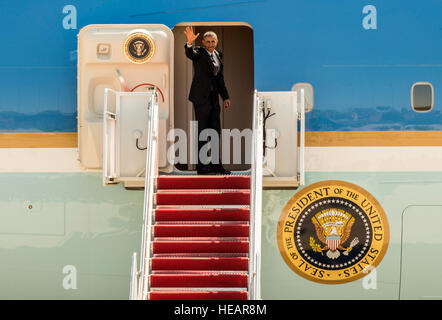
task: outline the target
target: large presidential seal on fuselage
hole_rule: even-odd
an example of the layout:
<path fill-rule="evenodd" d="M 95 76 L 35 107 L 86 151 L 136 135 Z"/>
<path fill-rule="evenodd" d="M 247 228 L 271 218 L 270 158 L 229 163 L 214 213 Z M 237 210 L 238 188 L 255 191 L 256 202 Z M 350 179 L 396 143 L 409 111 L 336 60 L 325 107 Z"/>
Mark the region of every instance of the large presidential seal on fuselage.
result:
<path fill-rule="evenodd" d="M 380 204 L 369 192 L 358 186 L 347 182 L 330 180 L 316 183 L 303 189 L 292 197 L 284 208 L 279 220 L 277 228 L 277 239 L 280 252 L 287 265 L 298 274 L 309 280 L 327 284 L 337 284 L 353 281 L 363 277 L 373 270 L 381 261 L 387 251 L 389 240 L 389 225 L 384 211 Z"/>

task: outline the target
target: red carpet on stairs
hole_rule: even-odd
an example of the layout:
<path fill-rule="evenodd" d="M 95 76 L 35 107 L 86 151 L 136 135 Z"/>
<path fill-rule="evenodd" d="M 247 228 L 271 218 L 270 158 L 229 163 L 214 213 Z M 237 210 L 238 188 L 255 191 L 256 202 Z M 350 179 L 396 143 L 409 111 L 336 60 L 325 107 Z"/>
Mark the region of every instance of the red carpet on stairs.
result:
<path fill-rule="evenodd" d="M 223 256 L 215 257 L 216 256 L 208 257 L 189 257 L 183 256 L 161 257 L 157 256 L 157 257 L 152 258 L 152 270 L 156 271 L 163 270 L 223 270 L 246 271 L 248 270 L 248 258 L 244 257 L 221 257 Z"/>
<path fill-rule="evenodd" d="M 247 300 L 250 202 L 250 176 L 219 175 L 207 176 L 185 175 L 158 176 L 154 217 L 152 247 L 149 300 Z"/>
<path fill-rule="evenodd" d="M 153 300 L 247 300 L 247 291 L 202 291 L 185 291 L 171 290 L 169 291 L 154 291 L 150 293 L 150 299 Z"/>
<path fill-rule="evenodd" d="M 218 208 L 184 208 L 157 208 L 155 211 L 155 219 L 157 222 L 178 221 L 244 221 L 248 222 L 250 217 L 250 212 L 248 208 L 237 208 L 239 209 L 225 208 L 222 209 Z"/>
<path fill-rule="evenodd" d="M 204 238 L 200 240 L 195 238 L 187 239 L 180 239 L 168 238 L 164 240 L 160 238 L 154 238 L 153 247 L 153 254 L 162 253 L 233 253 L 249 253 L 249 241 L 243 238 L 234 239 L 230 238 L 222 239 L 224 238 L 210 239 L 204 240 Z"/>
<path fill-rule="evenodd" d="M 156 194 L 156 204 L 159 205 L 227 205 L 249 205 L 250 199 L 250 190 L 237 190 L 233 191 L 229 190 L 225 191 L 217 190 L 159 190 Z"/>
<path fill-rule="evenodd" d="M 157 188 L 162 190 L 173 189 L 245 189 L 250 190 L 250 176 L 238 176 L 230 175 L 226 176 L 218 175 L 182 176 L 176 175 L 170 175 L 166 176 L 160 176 L 157 181 Z"/>
<path fill-rule="evenodd" d="M 168 274 L 152 274 L 150 278 L 152 288 L 153 287 L 168 287 L 172 288 L 181 287 L 204 288 L 211 287 L 218 288 L 225 287 L 229 288 L 237 287 L 242 288 L 247 287 L 247 274 L 242 273 L 228 274 L 210 274 L 203 271 L 199 271 L 199 274 L 188 274 L 184 273 Z"/>
<path fill-rule="evenodd" d="M 157 223 L 154 228 L 154 236 L 157 237 L 233 237 L 237 236 L 242 237 L 248 237 L 249 233 L 249 228 L 248 224 L 242 223 L 219 223 L 213 222 L 205 224 L 200 224 L 185 222 L 178 224 Z"/>

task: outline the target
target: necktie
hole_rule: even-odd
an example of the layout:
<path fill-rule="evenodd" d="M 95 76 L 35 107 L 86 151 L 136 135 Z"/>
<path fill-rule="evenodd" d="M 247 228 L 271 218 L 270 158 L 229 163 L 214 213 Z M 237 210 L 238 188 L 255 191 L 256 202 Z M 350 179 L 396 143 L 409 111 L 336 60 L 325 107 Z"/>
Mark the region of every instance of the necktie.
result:
<path fill-rule="evenodd" d="M 213 54 L 210 54 L 210 57 L 212 62 L 214 66 L 214 75 L 216 76 L 219 70 L 219 66 L 216 63 L 214 59 Z"/>

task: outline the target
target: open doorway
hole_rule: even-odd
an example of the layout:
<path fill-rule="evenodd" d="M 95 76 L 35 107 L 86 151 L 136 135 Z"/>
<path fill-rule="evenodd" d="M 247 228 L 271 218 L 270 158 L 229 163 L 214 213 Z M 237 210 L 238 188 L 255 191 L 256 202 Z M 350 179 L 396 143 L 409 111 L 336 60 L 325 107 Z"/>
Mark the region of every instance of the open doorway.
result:
<path fill-rule="evenodd" d="M 214 31 L 217 35 L 219 40 L 217 50 L 223 52 L 224 74 L 225 82 L 233 105 L 227 110 L 221 107 L 221 129 L 237 129 L 241 131 L 252 128 L 253 107 L 254 71 L 253 29 L 245 23 L 214 22 L 208 23 L 194 22 L 177 24 L 173 29 L 175 43 L 174 48 L 174 118 L 175 128 L 183 129 L 187 133 L 188 141 L 188 159 L 187 164 L 176 164 L 178 170 L 195 170 L 190 161 L 191 147 L 190 140 L 190 121 L 194 120 L 193 107 L 188 97 L 193 75 L 193 69 L 192 62 L 185 56 L 184 47 L 186 40 L 184 30 L 186 26 L 194 26 L 196 34 L 201 33 L 194 44 L 200 47 L 203 34 L 208 31 Z M 233 164 L 233 143 L 231 143 L 230 163 L 223 166 L 229 170 L 248 170 L 251 165 L 246 163 L 246 156 L 245 139 L 242 140 L 241 164 Z"/>

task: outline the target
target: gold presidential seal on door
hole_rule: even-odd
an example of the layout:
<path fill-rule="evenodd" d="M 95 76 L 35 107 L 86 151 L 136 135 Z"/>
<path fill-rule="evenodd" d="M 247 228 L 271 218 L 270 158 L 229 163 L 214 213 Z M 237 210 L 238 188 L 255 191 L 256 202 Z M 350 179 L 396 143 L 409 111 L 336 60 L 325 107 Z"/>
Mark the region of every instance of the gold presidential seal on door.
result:
<path fill-rule="evenodd" d="M 376 199 L 367 191 L 356 185 L 342 181 L 329 180 L 313 184 L 303 189 L 292 197 L 284 208 L 279 220 L 277 228 L 277 239 L 280 252 L 287 265 L 298 274 L 311 281 L 328 284 L 336 284 L 348 282 L 362 278 L 379 265 L 387 250 L 389 242 L 389 226 L 384 210 Z"/>
<path fill-rule="evenodd" d="M 125 54 L 128 59 L 132 62 L 139 64 L 145 63 L 150 60 L 153 55 L 155 50 L 155 46 L 153 41 L 151 37 L 146 34 L 142 32 L 137 32 L 128 36 L 125 42 L 124 47 Z"/>

